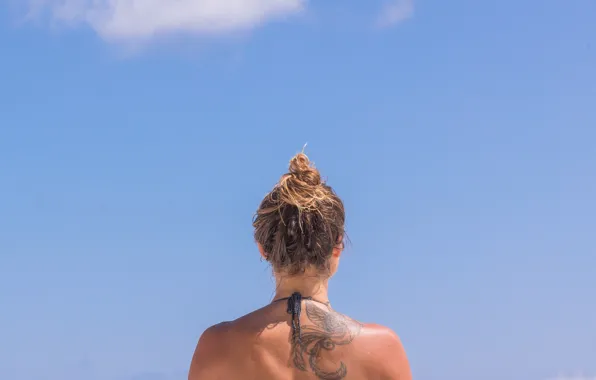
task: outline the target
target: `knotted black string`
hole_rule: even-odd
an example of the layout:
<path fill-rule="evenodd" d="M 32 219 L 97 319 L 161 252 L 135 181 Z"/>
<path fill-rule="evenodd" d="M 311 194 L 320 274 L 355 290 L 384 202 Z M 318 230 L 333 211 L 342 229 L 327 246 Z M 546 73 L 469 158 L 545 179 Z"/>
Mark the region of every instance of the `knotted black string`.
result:
<path fill-rule="evenodd" d="M 301 341 L 301 335 L 300 320 L 301 308 L 302 296 L 299 292 L 295 292 L 288 298 L 287 303 L 287 313 L 292 315 L 292 341 L 299 344 Z"/>
<path fill-rule="evenodd" d="M 293 343 L 297 344 L 301 343 L 301 331 L 300 320 L 302 300 L 311 300 L 320 303 L 329 307 L 329 302 L 324 302 L 316 300 L 311 297 L 304 297 L 298 292 L 294 292 L 290 297 L 277 299 L 271 302 L 277 302 L 287 300 L 287 313 L 291 315 L 292 319 L 291 327 L 292 329 L 291 334 Z"/>

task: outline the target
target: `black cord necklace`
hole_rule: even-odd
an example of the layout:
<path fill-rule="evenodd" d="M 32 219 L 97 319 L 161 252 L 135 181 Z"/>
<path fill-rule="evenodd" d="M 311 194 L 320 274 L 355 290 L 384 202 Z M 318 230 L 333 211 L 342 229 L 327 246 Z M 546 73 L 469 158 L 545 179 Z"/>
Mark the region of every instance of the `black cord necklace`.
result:
<path fill-rule="evenodd" d="M 292 316 L 292 342 L 295 344 L 300 344 L 301 340 L 300 315 L 301 313 L 301 304 L 302 300 L 307 300 L 319 303 L 328 307 L 329 308 L 331 307 L 329 301 L 325 302 L 313 299 L 312 297 L 304 297 L 298 292 L 294 292 L 290 297 L 286 297 L 278 299 L 271 301 L 274 303 L 287 300 L 287 313 Z"/>
<path fill-rule="evenodd" d="M 312 296 L 307 297 L 303 297 L 300 293 L 296 292 L 289 297 L 286 297 L 273 300 L 271 303 L 275 303 L 283 301 L 289 300 L 293 297 L 297 297 L 299 296 L 301 300 L 307 300 L 319 303 L 320 304 L 330 307 L 330 301 L 326 301 L 326 302 L 314 299 Z"/>

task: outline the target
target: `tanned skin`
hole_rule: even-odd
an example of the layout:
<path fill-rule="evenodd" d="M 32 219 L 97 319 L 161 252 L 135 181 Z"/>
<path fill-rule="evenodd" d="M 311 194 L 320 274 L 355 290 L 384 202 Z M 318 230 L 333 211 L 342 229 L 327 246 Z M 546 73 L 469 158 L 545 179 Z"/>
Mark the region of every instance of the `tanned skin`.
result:
<path fill-rule="evenodd" d="M 297 344 L 290 344 L 290 318 L 286 312 L 286 304 L 282 302 L 272 304 L 236 320 L 213 326 L 206 330 L 201 337 L 194 355 L 189 373 L 188 380 L 300 380 L 304 379 L 343 380 L 411 380 L 412 376 L 402 344 L 396 334 L 388 328 L 371 324 L 361 324 L 316 302 L 305 300 L 303 304 L 301 342 Z"/>
<path fill-rule="evenodd" d="M 226 322 L 210 327 L 202 334 L 192 359 L 188 380 L 412 380 L 411 370 L 404 349 L 398 336 L 388 328 L 373 324 L 363 324 L 333 310 L 328 301 L 328 281 L 331 276 L 322 277 L 315 272 L 307 272 L 303 275 L 288 277 L 275 272 L 276 288 L 275 300 L 286 298 L 297 291 L 313 300 L 302 300 L 300 341 L 292 341 L 291 317 L 287 312 L 287 303 L 283 301 L 275 302 L 231 322 Z M 337 246 L 333 251 L 330 261 L 330 275 L 336 272 L 343 246 Z M 266 255 L 261 245 L 258 246 L 262 256 Z"/>

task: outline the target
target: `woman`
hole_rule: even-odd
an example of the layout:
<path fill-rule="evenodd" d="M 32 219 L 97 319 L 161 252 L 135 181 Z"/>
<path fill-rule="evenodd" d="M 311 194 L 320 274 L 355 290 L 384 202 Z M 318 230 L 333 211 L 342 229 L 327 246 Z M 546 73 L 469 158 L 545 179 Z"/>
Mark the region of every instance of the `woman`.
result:
<path fill-rule="evenodd" d="M 305 154 L 301 153 L 290 160 L 289 173 L 282 176 L 279 182 L 261 203 L 253 222 L 255 239 L 262 257 L 272 265 L 276 282 L 276 293 L 272 303 L 232 322 L 222 323 L 208 328 L 199 340 L 189 372 L 189 380 L 217 380 L 322 379 L 326 380 L 359 379 L 367 380 L 378 379 L 412 380 L 406 355 L 397 335 L 388 328 L 377 325 L 360 323 L 332 309 L 328 297 L 328 280 L 337 270 L 343 247 L 345 213 L 343 203 L 330 186 L 321 180 L 320 172 L 312 166 Z"/>

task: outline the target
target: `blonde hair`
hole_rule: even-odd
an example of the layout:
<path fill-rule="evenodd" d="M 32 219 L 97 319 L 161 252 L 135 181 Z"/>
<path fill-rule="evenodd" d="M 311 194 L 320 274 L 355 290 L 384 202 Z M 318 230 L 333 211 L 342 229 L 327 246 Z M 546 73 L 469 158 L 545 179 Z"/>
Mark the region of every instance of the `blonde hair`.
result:
<path fill-rule="evenodd" d="M 345 212 L 343 203 L 330 186 L 323 181 L 319 172 L 304 153 L 299 153 L 290 160 L 289 172 L 283 175 L 270 193 L 265 196 L 256 213 L 253 223 L 255 240 L 262 245 L 268 260 L 276 271 L 282 271 L 290 275 L 298 274 L 311 267 L 324 271 L 329 269 L 329 259 L 334 248 L 341 243 L 344 235 Z"/>

